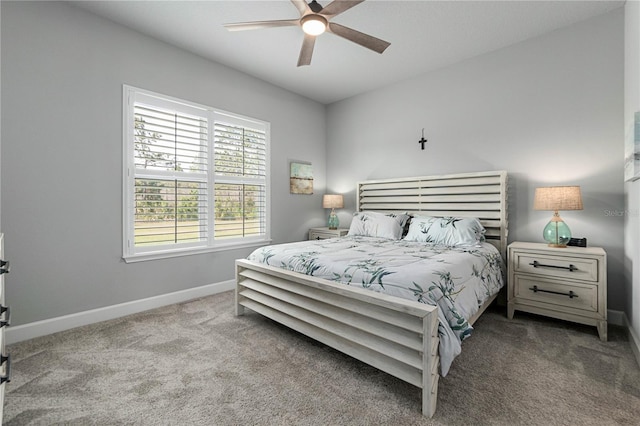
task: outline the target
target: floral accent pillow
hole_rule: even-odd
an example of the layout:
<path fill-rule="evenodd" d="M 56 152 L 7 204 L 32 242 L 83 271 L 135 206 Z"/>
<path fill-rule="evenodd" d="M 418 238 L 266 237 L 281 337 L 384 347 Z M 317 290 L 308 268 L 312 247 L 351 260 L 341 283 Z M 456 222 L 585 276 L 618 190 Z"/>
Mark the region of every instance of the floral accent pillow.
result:
<path fill-rule="evenodd" d="M 485 229 L 477 218 L 445 217 L 415 216 L 412 219 L 407 236 L 403 239 L 410 241 L 426 242 L 450 246 L 456 246 L 475 245 L 484 240 Z"/>
<path fill-rule="evenodd" d="M 397 240 L 401 238 L 402 234 L 403 226 L 410 217 L 407 215 L 392 214 L 388 215 L 376 212 L 356 212 L 353 216 L 348 235 L 352 236 L 354 235 L 385 238 Z"/>

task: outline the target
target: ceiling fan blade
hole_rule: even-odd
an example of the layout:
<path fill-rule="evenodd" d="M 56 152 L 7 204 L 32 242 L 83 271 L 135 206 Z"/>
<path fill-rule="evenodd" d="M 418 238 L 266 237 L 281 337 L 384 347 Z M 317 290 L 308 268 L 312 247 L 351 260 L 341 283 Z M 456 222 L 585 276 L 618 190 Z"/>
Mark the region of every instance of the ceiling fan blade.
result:
<path fill-rule="evenodd" d="M 320 13 L 323 15 L 332 17 L 344 12 L 349 9 L 363 2 L 365 0 L 353 0 L 355 1 L 347 0 L 335 0 L 322 9 Z"/>
<path fill-rule="evenodd" d="M 248 22 L 234 23 L 224 24 L 224 27 L 231 31 L 253 30 L 257 29 L 270 28 L 290 26 L 295 26 L 299 25 L 299 19 L 292 19 L 290 20 L 280 20 L 260 21 Z"/>
<path fill-rule="evenodd" d="M 291 1 L 298 10 L 301 16 L 311 12 L 311 10 L 308 5 L 304 0 L 291 0 Z"/>
<path fill-rule="evenodd" d="M 390 43 L 372 36 L 363 33 L 336 23 L 330 22 L 327 29 L 330 32 L 346 39 L 381 54 L 390 44 Z"/>
<path fill-rule="evenodd" d="M 305 65 L 310 65 L 314 47 L 316 38 L 316 36 L 305 34 L 297 66 L 299 67 Z"/>

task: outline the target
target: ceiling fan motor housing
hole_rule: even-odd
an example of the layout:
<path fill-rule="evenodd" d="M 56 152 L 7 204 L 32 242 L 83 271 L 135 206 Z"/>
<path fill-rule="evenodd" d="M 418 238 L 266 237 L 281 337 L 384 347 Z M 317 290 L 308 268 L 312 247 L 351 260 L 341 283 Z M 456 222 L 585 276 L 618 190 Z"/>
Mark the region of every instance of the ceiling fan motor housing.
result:
<path fill-rule="evenodd" d="M 310 4 L 309 2 L 309 8 L 315 13 L 319 13 L 323 8 L 316 0 L 312 0 Z"/>

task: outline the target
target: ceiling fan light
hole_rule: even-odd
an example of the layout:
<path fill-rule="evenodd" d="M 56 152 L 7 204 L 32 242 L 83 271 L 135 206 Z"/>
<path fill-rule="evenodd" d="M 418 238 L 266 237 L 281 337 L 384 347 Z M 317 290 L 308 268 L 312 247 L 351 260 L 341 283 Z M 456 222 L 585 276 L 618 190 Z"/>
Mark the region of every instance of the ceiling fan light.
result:
<path fill-rule="evenodd" d="M 308 15 L 302 18 L 301 22 L 303 31 L 309 35 L 316 36 L 321 34 L 325 32 L 327 24 L 326 19 L 320 15 L 312 14 L 313 15 Z"/>

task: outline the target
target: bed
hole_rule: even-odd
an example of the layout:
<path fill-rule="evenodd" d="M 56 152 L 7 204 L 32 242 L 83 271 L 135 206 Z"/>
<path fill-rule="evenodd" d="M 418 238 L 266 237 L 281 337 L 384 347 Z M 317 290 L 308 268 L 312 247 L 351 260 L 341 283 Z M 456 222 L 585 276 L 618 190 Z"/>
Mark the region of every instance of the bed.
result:
<path fill-rule="evenodd" d="M 440 375 L 439 327 L 442 317 L 439 307 L 390 295 L 316 276 L 303 274 L 255 260 L 241 259 L 236 261 L 236 315 L 241 315 L 248 308 L 422 389 L 422 414 L 431 418 L 436 409 L 438 383 Z M 484 172 L 366 181 L 357 184 L 357 211 L 387 214 L 406 214 L 441 217 L 478 218 L 485 230 L 486 241 L 493 246 L 504 261 L 507 242 L 507 176 L 505 171 Z M 497 296 L 495 292 L 466 321 L 471 325 Z"/>

